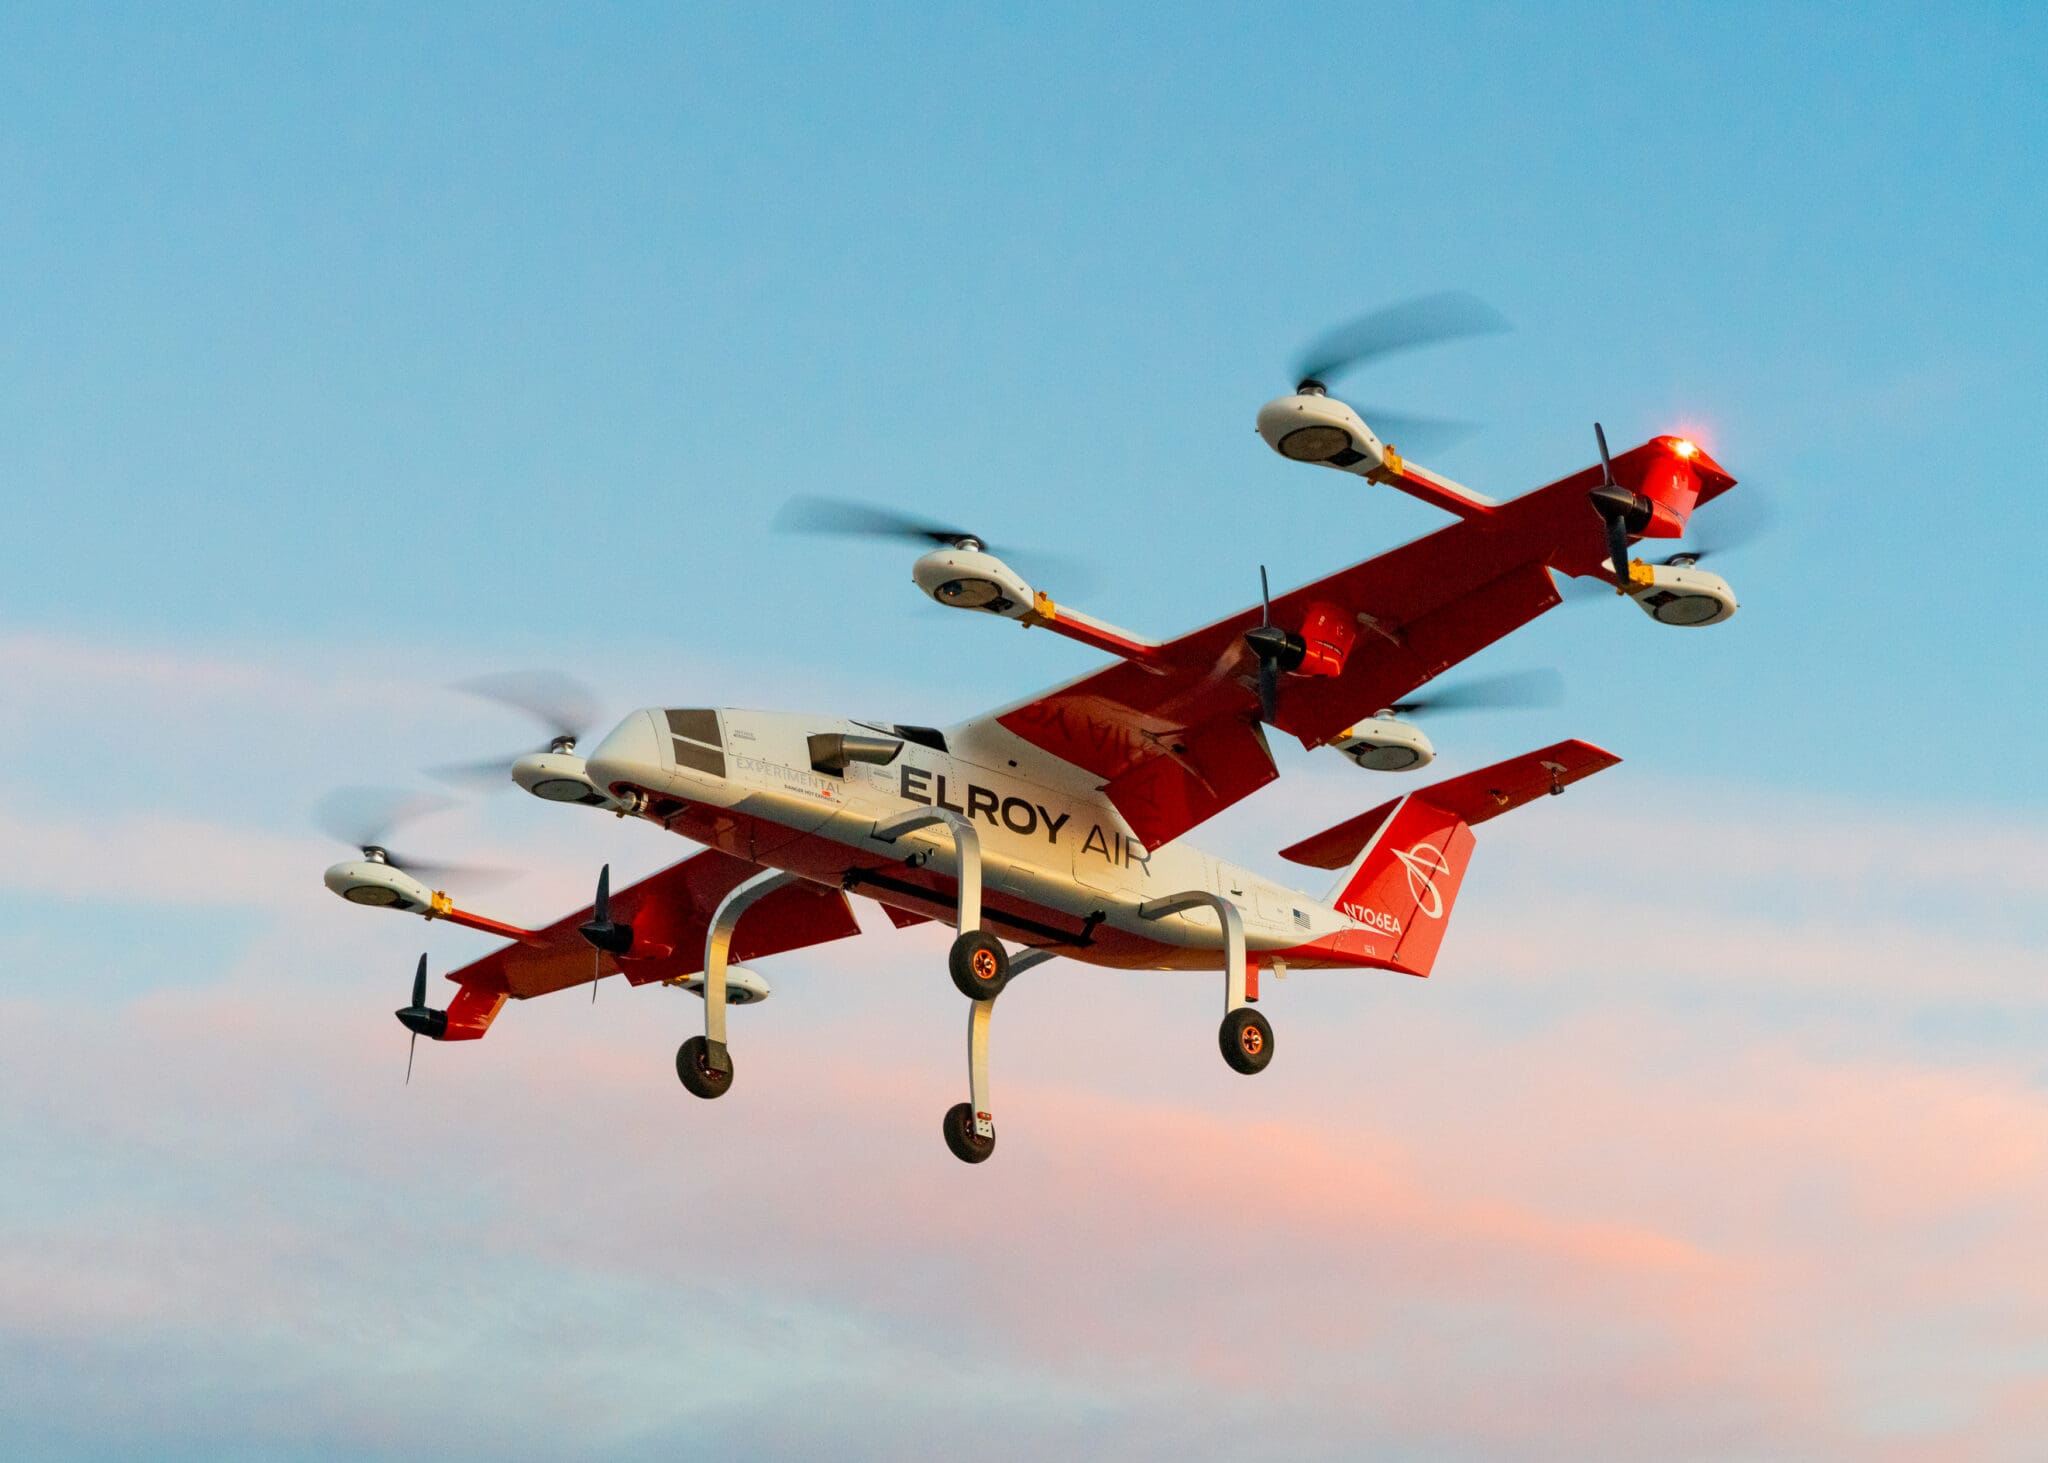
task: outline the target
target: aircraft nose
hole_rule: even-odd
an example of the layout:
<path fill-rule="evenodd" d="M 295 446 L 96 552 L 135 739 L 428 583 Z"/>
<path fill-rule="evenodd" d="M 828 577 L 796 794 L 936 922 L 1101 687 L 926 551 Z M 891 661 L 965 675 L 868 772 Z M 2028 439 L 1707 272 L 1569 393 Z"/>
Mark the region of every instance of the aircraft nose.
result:
<path fill-rule="evenodd" d="M 665 753 L 667 740 L 657 722 L 655 712 L 640 710 L 630 714 L 602 740 L 587 761 L 587 771 L 592 781 L 601 789 L 610 790 L 616 783 L 631 783 L 647 786 L 661 786 L 667 774 Z"/>

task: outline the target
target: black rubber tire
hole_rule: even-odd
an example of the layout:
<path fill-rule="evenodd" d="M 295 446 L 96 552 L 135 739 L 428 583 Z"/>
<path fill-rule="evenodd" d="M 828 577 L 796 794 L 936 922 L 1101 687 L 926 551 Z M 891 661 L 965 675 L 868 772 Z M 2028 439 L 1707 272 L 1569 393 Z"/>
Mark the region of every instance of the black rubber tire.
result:
<path fill-rule="evenodd" d="M 992 1154 L 995 1143 L 993 1134 L 986 1138 L 980 1137 L 975 1131 L 973 1110 L 967 1102 L 957 1104 L 946 1113 L 944 1121 L 944 1135 L 947 1146 L 957 1159 L 970 1164 L 977 1164 L 984 1161 Z"/>
<path fill-rule="evenodd" d="M 710 1050 L 706 1038 L 700 1035 L 689 1038 L 678 1049 L 676 1059 L 677 1074 L 683 1086 L 693 1095 L 707 1100 L 720 1097 L 730 1089 L 734 1076 L 731 1057 L 728 1050 L 723 1071 L 712 1067 L 709 1060 Z"/>
<path fill-rule="evenodd" d="M 1236 1071 L 1243 1074 L 1255 1074 L 1265 1069 L 1272 1059 L 1274 1039 L 1271 1025 L 1254 1007 L 1246 1006 L 1229 1013 L 1224 1019 L 1219 1032 L 1219 1042 L 1224 1059 Z"/>
<path fill-rule="evenodd" d="M 949 953 L 949 970 L 956 987 L 972 1001 L 991 1000 L 1002 991 L 1009 977 L 1009 961 L 1002 945 L 993 937 L 982 931 L 971 931 L 956 938 Z"/>

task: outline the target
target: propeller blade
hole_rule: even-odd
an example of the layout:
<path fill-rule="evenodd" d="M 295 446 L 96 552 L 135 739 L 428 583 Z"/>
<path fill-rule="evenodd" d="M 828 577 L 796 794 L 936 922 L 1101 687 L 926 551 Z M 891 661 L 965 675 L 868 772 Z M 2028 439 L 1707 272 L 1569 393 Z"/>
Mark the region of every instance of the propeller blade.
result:
<path fill-rule="evenodd" d="M 1672 559 L 1689 557 L 1694 560 L 1721 555 L 1746 546 L 1772 533 L 1778 514 L 1769 496 L 1746 486 L 1741 495 L 1718 498 L 1706 508 L 1711 517 L 1703 525 L 1696 516 L 1686 527 L 1694 546 L 1681 549 Z"/>
<path fill-rule="evenodd" d="M 986 547 L 989 541 L 981 535 L 864 502 L 812 494 L 799 494 L 787 500 L 772 524 L 778 531 L 871 538 L 922 540 L 944 547 L 966 538 Z M 998 555 L 1038 585 L 1039 579 L 1057 579 L 1068 592 L 1084 592 L 1095 580 L 1096 571 L 1088 561 L 1072 556 L 1026 548 L 1013 551 L 1006 548 Z"/>
<path fill-rule="evenodd" d="M 782 531 L 866 537 L 887 537 L 929 540 L 943 546 L 964 537 L 977 537 L 969 531 L 914 518 L 892 509 L 853 500 L 801 493 L 786 501 L 772 525 Z"/>
<path fill-rule="evenodd" d="M 1480 424 L 1471 421 L 1386 411 L 1353 403 L 1354 407 L 1381 441 L 1396 446 L 1406 455 L 1421 455 L 1443 450 L 1468 438 L 1480 430 Z"/>
<path fill-rule="evenodd" d="M 409 1010 L 417 1011 L 425 1008 L 428 960 L 427 954 L 423 952 L 418 963 L 413 983 Z M 413 1069 L 418 1033 L 417 1029 L 409 1027 L 408 1058 L 404 1085 L 409 1085 Z"/>
<path fill-rule="evenodd" d="M 1556 705 L 1563 699 L 1564 678 L 1555 668 L 1540 668 L 1515 672 L 1506 672 L 1433 689 L 1429 694 L 1410 698 L 1388 708 L 1396 714 L 1436 713 L 1472 710 Z"/>
<path fill-rule="evenodd" d="M 392 830 L 422 817 L 454 807 L 456 801 L 436 794 L 377 787 L 342 787 L 331 792 L 316 809 L 315 820 L 320 829 L 338 841 L 357 847 L 381 845 Z"/>
<path fill-rule="evenodd" d="M 1602 485 L 1611 487 L 1615 485 L 1608 445 L 1602 425 L 1596 421 L 1594 425 L 1598 445 L 1603 477 Z"/>
<path fill-rule="evenodd" d="M 1446 291 L 1412 298 L 1363 315 L 1320 335 L 1297 360 L 1296 380 L 1327 380 L 1335 374 L 1394 353 L 1460 338 L 1504 332 L 1511 327 L 1494 308 L 1463 291 Z"/>
<path fill-rule="evenodd" d="M 1284 635 L 1274 635 L 1272 623 L 1269 580 L 1266 565 L 1260 564 L 1262 618 L 1258 630 L 1247 634 L 1245 638 L 1258 660 L 1258 690 L 1262 721 L 1272 725 L 1277 713 L 1278 669 L 1275 646 L 1276 641 L 1284 643 Z"/>
<path fill-rule="evenodd" d="M 579 931 L 597 952 L 608 952 L 621 957 L 632 948 L 634 936 L 632 925 L 614 922 L 610 908 L 609 863 L 601 869 L 590 918 L 579 927 Z M 601 973 L 601 965 L 594 965 L 594 976 Z"/>
<path fill-rule="evenodd" d="M 443 764 L 425 769 L 428 775 L 449 784 L 484 791 L 496 791 L 510 783 L 510 768 L 519 758 L 528 754 L 529 749 L 522 749 L 502 756 L 452 764 Z"/>
<path fill-rule="evenodd" d="M 545 669 L 494 673 L 456 683 L 455 689 L 520 710 L 555 734 L 572 735 L 587 731 L 603 712 L 595 696 L 583 683 L 564 673 Z"/>
<path fill-rule="evenodd" d="M 391 850 L 388 846 L 384 849 L 387 864 L 428 882 L 458 882 L 474 886 L 490 886 L 517 877 L 520 871 L 501 866 L 461 863 L 451 861 L 419 859 Z"/>

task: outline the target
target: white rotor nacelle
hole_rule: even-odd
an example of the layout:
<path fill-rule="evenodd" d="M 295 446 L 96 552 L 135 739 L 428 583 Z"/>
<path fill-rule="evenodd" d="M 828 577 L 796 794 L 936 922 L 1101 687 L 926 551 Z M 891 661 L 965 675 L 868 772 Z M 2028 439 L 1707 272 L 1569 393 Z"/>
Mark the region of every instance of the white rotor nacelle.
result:
<path fill-rule="evenodd" d="M 728 966 L 726 975 L 727 1001 L 734 1005 L 756 1004 L 767 999 L 771 992 L 770 984 L 756 972 L 740 966 Z M 679 982 L 682 988 L 703 997 L 703 975 L 699 974 Z"/>
<path fill-rule="evenodd" d="M 367 856 L 331 866 L 324 874 L 324 882 L 329 889 L 349 902 L 370 907 L 383 907 L 416 914 L 427 914 L 433 907 L 433 893 L 419 880 L 379 858 Z"/>
<path fill-rule="evenodd" d="M 941 548 L 920 557 L 913 567 L 913 579 L 921 590 L 942 605 L 982 612 L 1019 620 L 1033 613 L 1035 594 L 1031 586 L 1008 565 L 967 539 L 961 544 Z"/>
<path fill-rule="evenodd" d="M 1663 624 L 1682 627 L 1713 625 L 1729 619 L 1739 607 L 1732 588 L 1720 576 L 1688 565 L 1635 565 L 1637 573 L 1647 570 L 1652 579 L 1650 585 L 1630 590 L 1630 596 L 1649 616 Z"/>
<path fill-rule="evenodd" d="M 1414 771 L 1434 760 L 1434 746 L 1420 728 L 1390 714 L 1358 722 L 1339 736 L 1332 745 L 1362 768 L 1385 772 Z"/>
<path fill-rule="evenodd" d="M 614 803 L 590 778 L 583 758 L 565 752 L 547 752 L 524 755 L 512 765 L 512 778 L 523 789 L 541 799 L 554 802 L 609 807 Z"/>
<path fill-rule="evenodd" d="M 1387 449 L 1351 407 L 1316 388 L 1277 398 L 1265 404 L 1257 415 L 1257 431 L 1278 454 L 1293 461 L 1322 465 L 1366 476 L 1385 467 Z"/>

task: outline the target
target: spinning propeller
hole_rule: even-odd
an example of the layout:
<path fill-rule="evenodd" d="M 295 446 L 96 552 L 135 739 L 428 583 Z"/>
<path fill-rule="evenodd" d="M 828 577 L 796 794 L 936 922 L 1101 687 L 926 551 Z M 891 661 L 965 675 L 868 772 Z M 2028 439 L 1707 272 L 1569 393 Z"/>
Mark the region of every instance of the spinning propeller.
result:
<path fill-rule="evenodd" d="M 1709 557 L 1717 557 L 1744 547 L 1768 535 L 1775 524 L 1776 514 L 1770 498 L 1752 486 L 1746 484 L 1741 493 L 1715 500 L 1709 507 L 1711 517 L 1701 532 L 1693 533 L 1697 515 L 1687 525 L 1687 536 L 1694 541 L 1694 547 L 1682 548 L 1662 562 L 1670 567 L 1690 567 Z"/>
<path fill-rule="evenodd" d="M 812 494 L 798 494 L 788 500 L 773 521 L 778 531 L 820 535 L 924 541 L 936 547 L 951 547 L 993 553 L 986 538 L 968 530 L 855 500 Z M 1023 572 L 1031 567 L 1063 581 L 1070 589 L 1082 590 L 1093 575 L 1083 559 L 1038 550 L 1004 551 L 1000 556 Z"/>
<path fill-rule="evenodd" d="M 1468 679 L 1456 684 L 1437 688 L 1424 695 L 1412 696 L 1385 709 L 1390 714 L 1400 716 L 1419 714 L 1431 715 L 1471 710 L 1550 706 L 1562 702 L 1565 678 L 1555 668 L 1541 668 Z"/>
<path fill-rule="evenodd" d="M 1391 354 L 1458 339 L 1505 332 L 1511 328 L 1497 310 L 1461 290 L 1419 296 L 1364 314 L 1325 332 L 1309 345 L 1295 363 L 1296 391 L 1303 394 L 1325 394 L 1329 382 L 1338 375 Z M 1477 430 L 1474 422 L 1393 412 L 1352 403 L 1382 441 L 1398 440 L 1421 452 L 1443 447 Z"/>
<path fill-rule="evenodd" d="M 454 800 L 430 794 L 375 787 L 343 787 L 329 794 L 315 811 L 318 826 L 331 837 L 359 850 L 363 858 L 397 868 L 425 881 L 459 877 L 472 882 L 504 877 L 507 871 L 494 867 L 421 859 L 394 851 L 387 840 L 390 832 L 417 819 L 456 806 Z"/>
<path fill-rule="evenodd" d="M 455 784 L 497 788 L 508 784 L 511 764 L 533 751 L 573 754 L 579 741 L 585 740 L 601 713 L 595 696 L 576 679 L 558 672 L 541 670 L 492 674 L 457 683 L 455 689 L 516 709 L 540 724 L 548 734 L 547 744 L 496 757 L 432 768 L 431 775 Z"/>

